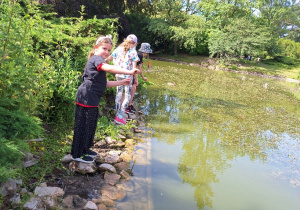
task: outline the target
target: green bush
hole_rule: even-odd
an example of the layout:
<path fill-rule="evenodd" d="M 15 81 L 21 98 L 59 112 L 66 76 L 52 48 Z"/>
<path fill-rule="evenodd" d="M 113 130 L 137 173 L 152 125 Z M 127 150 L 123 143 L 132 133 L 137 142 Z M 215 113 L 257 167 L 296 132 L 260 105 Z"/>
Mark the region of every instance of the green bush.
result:
<path fill-rule="evenodd" d="M 27 147 L 25 143 L 23 141 L 17 140 L 16 139 L 12 141 L 0 137 L 0 152 L 1 156 L 0 161 L 0 183 L 6 180 L 11 177 L 16 177 L 20 168 L 21 164 L 21 159 L 23 156 L 23 154 L 21 150 Z"/>
<path fill-rule="evenodd" d="M 275 61 L 280 62 L 287 65 L 296 65 L 296 62 L 293 58 L 285 56 L 275 56 L 274 59 Z"/>

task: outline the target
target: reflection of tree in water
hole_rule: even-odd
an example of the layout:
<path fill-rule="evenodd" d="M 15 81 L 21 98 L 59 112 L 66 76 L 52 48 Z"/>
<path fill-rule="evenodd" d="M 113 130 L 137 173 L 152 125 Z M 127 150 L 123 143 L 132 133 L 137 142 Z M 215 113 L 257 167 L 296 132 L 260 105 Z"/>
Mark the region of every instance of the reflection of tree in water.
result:
<path fill-rule="evenodd" d="M 200 124 L 196 132 L 183 142 L 183 151 L 179 163 L 178 167 L 178 171 L 184 183 L 188 183 L 195 188 L 194 192 L 194 196 L 197 203 L 197 206 L 200 210 L 206 206 L 213 207 L 211 199 L 213 197 L 213 193 L 211 188 L 211 184 L 218 182 L 217 175 L 218 174 L 228 167 L 228 165 L 226 162 L 225 154 L 220 151 L 220 147 L 216 140 L 216 135 L 208 130 L 205 130 Z"/>

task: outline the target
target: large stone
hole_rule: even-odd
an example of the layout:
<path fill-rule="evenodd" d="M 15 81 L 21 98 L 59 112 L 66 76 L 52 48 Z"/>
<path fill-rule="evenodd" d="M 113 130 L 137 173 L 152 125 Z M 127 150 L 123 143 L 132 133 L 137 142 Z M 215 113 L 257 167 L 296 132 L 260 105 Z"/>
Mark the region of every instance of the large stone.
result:
<path fill-rule="evenodd" d="M 36 187 L 34 193 L 39 197 L 49 196 L 53 198 L 60 197 L 58 196 L 63 196 L 64 194 L 64 192 L 61 188 L 57 187 Z"/>
<path fill-rule="evenodd" d="M 101 147 L 105 145 L 106 145 L 106 141 L 100 140 L 102 141 L 97 141 L 94 145 L 94 147 Z"/>
<path fill-rule="evenodd" d="M 98 210 L 107 210 L 107 209 L 106 205 L 101 203 L 102 204 L 98 204 L 98 206 L 97 204 Z"/>
<path fill-rule="evenodd" d="M 37 197 L 32 197 L 31 199 L 24 204 L 23 209 L 26 210 L 42 210 L 47 209 L 45 208 L 47 207 L 43 206 L 41 198 Z"/>
<path fill-rule="evenodd" d="M 85 199 L 84 199 L 77 195 L 68 195 L 67 197 L 63 199 L 63 205 L 64 209 L 83 209 L 83 208 L 87 203 L 88 201 Z"/>
<path fill-rule="evenodd" d="M 102 195 L 107 197 L 113 200 L 122 200 L 126 195 L 126 193 L 122 190 L 121 190 L 114 186 L 108 185 L 110 184 L 106 184 L 103 186 L 102 187 L 100 191 Z"/>
<path fill-rule="evenodd" d="M 61 159 L 62 164 L 63 163 L 68 163 L 72 161 L 72 156 L 73 155 L 69 154 L 65 156 Z"/>
<path fill-rule="evenodd" d="M 128 170 L 130 166 L 129 162 L 122 162 L 114 164 L 114 166 L 118 171 L 127 170 Z"/>
<path fill-rule="evenodd" d="M 128 173 L 124 170 L 123 169 L 120 173 L 120 174 L 122 177 L 123 178 L 127 180 L 128 180 L 132 177 L 128 174 L 130 173 Z"/>
<path fill-rule="evenodd" d="M 125 143 L 120 141 L 116 142 L 118 143 L 112 144 L 111 143 L 110 148 L 118 148 L 126 146 L 125 145 Z"/>
<path fill-rule="evenodd" d="M 131 158 L 133 158 L 131 154 L 126 151 L 124 152 L 119 156 L 124 160 L 122 161 L 129 162 L 133 159 Z"/>
<path fill-rule="evenodd" d="M 115 155 L 109 155 L 104 158 L 105 162 L 111 164 L 112 164 L 122 161 L 122 160 L 118 154 L 113 154 Z"/>
<path fill-rule="evenodd" d="M 116 169 L 115 168 L 115 167 L 110 164 L 109 164 L 103 163 L 105 164 L 101 164 L 98 169 L 100 170 L 107 171 L 114 173 L 117 173 Z"/>
<path fill-rule="evenodd" d="M 92 201 L 88 201 L 84 207 L 83 206 L 83 210 L 98 210 L 98 209 L 97 205 L 93 202 Z"/>
<path fill-rule="evenodd" d="M 16 207 L 14 208 L 18 207 L 21 202 L 21 198 L 19 193 L 17 193 L 13 195 L 14 196 L 9 199 L 9 200 L 13 207 Z"/>
<path fill-rule="evenodd" d="M 73 161 L 69 164 L 69 170 L 73 172 L 75 171 L 82 174 L 95 173 L 97 169 L 95 165 L 95 163 L 89 163 Z"/>
<path fill-rule="evenodd" d="M 2 187 L 1 193 L 3 197 L 8 196 L 6 195 L 11 195 L 15 194 L 18 188 L 17 189 L 17 184 L 15 180 L 10 178 L 9 177 L 8 181 L 5 182 L 1 184 L 1 189 Z"/>
<path fill-rule="evenodd" d="M 109 173 L 111 172 L 106 171 L 104 175 L 104 178 L 106 182 L 107 183 L 111 185 L 116 185 L 119 181 L 121 177 L 120 175 L 113 173 Z"/>
<path fill-rule="evenodd" d="M 110 145 L 111 144 L 113 144 L 117 142 L 117 140 L 113 139 L 110 137 L 106 137 L 105 139 L 106 143 Z"/>
<path fill-rule="evenodd" d="M 101 197 L 97 199 L 93 199 L 92 201 L 97 204 L 104 204 L 106 206 L 110 206 L 108 207 L 113 206 L 115 205 L 115 201 L 114 201 L 111 199 L 107 197 L 103 196 L 104 197 Z"/>

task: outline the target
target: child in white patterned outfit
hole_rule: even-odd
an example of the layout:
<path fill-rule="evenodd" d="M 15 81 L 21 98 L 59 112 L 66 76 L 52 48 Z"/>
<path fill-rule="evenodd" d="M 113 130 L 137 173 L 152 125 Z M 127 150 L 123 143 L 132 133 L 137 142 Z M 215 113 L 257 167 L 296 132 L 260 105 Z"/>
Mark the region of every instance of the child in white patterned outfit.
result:
<path fill-rule="evenodd" d="M 135 35 L 131 34 L 126 38 L 123 43 L 118 46 L 107 60 L 111 60 L 112 57 L 114 65 L 124 68 L 129 70 L 136 69 L 137 62 L 139 61 L 139 58 L 137 54 L 137 51 L 134 49 L 137 43 L 137 38 Z M 130 100 L 131 99 L 131 95 L 133 75 L 121 74 L 116 74 L 116 80 L 118 81 L 122 80 L 126 78 L 130 78 L 132 80 L 131 81 L 130 85 L 126 86 L 122 85 L 117 87 L 116 99 L 115 100 L 117 112 L 116 115 L 115 120 L 114 120 L 117 124 L 126 125 L 126 121 L 124 120 L 123 116 Z M 121 101 L 124 87 L 125 89 L 125 96 L 122 104 Z"/>

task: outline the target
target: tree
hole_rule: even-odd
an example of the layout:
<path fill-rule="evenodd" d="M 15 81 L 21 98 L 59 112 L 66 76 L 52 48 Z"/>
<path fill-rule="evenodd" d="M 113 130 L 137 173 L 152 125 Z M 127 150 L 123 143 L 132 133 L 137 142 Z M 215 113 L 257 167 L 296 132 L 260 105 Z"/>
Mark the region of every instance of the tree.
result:
<path fill-rule="evenodd" d="M 172 40 L 174 47 L 174 54 L 177 55 L 179 46 L 183 46 L 187 49 L 196 49 L 196 43 L 198 37 L 203 37 L 204 25 L 204 20 L 202 17 L 194 15 L 197 11 L 196 12 L 195 2 L 188 1 L 172 0 L 167 0 L 163 1 L 155 1 L 154 5 L 158 12 L 157 13 L 154 18 L 151 19 L 148 30 L 154 32 L 158 36 L 164 37 L 165 41 Z"/>
<path fill-rule="evenodd" d="M 242 19 L 237 19 L 223 29 L 214 29 L 210 30 L 209 39 L 209 44 L 210 56 L 214 56 L 216 54 L 220 55 L 220 57 L 229 57 L 242 56 L 246 54 L 259 55 L 269 44 L 272 38 L 267 27 L 261 26 L 254 24 L 252 20 L 245 18 L 240 18 Z"/>
<path fill-rule="evenodd" d="M 277 37 L 281 37 L 284 36 L 291 31 L 295 31 L 299 28 L 300 24 L 299 13 L 300 15 L 300 6 L 298 0 L 261 0 L 256 3 L 255 7 L 259 10 L 258 15 L 260 17 L 260 21 L 265 23 L 269 27 L 272 29 L 272 34 Z"/>

